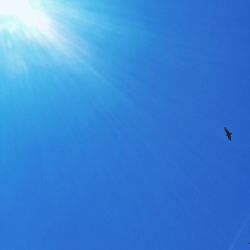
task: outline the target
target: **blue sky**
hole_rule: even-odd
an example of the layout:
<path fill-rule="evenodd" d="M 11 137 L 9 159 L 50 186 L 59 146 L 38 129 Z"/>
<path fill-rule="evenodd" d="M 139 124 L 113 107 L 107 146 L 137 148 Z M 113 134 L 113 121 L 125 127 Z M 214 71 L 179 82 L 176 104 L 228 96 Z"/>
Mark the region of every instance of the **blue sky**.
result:
<path fill-rule="evenodd" d="M 178 0 L 174 1 L 109 0 L 99 1 L 63 1 L 55 0 L 53 4 L 47 0 L 35 5 L 37 19 L 34 25 L 30 25 L 27 18 L 13 12 L 0 16 L 0 115 L 0 249 L 7 250 L 176 250 L 184 249 L 197 250 L 226 250 L 249 249 L 250 233 L 250 156 L 249 152 L 250 102 L 249 96 L 250 30 L 249 14 L 250 4 L 246 1 L 212 1 L 207 2 Z M 233 133 L 233 142 L 228 142 L 223 129 L 226 125 Z"/>

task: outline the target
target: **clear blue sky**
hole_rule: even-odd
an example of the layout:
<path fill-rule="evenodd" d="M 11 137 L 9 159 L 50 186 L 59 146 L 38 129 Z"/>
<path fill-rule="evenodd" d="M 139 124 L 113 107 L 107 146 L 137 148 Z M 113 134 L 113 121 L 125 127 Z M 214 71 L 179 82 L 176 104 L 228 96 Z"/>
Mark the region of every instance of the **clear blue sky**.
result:
<path fill-rule="evenodd" d="M 26 23 L 14 28 L 10 17 L 0 17 L 0 57 L 0 250 L 244 250 L 250 249 L 250 148 L 250 77 L 249 73 L 250 57 L 250 1 L 231 1 L 213 0 L 207 1 L 167 0 L 145 1 L 140 0 L 66 1 L 55 0 L 53 4 L 46 0 L 43 10 L 54 23 L 50 28 L 58 30 L 48 34 L 45 28 L 35 31 Z M 233 142 L 228 142 L 223 129 L 226 125 L 233 133 Z"/>

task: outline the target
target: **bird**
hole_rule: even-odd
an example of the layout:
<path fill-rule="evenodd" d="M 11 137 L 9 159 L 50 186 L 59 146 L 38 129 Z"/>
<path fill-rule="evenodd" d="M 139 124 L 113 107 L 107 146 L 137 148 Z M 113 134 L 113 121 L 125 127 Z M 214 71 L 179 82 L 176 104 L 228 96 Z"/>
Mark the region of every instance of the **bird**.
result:
<path fill-rule="evenodd" d="M 232 139 L 232 132 L 231 132 L 225 127 L 224 126 L 225 133 L 226 131 L 226 136 L 229 138 L 227 139 L 231 141 Z"/>

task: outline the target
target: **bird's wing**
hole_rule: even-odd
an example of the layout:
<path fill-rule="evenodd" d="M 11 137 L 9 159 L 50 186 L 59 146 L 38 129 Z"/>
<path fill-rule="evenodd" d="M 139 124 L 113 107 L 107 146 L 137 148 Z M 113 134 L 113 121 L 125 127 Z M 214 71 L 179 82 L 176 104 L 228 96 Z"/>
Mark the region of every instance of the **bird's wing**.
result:
<path fill-rule="evenodd" d="M 225 126 L 224 128 L 224 129 L 227 134 L 231 133 L 229 131 Z"/>

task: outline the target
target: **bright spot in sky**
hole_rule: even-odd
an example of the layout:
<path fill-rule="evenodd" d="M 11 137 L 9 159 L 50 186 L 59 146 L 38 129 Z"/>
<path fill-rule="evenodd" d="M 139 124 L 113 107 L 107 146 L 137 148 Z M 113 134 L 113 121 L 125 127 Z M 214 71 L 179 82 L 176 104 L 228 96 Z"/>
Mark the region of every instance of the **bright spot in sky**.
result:
<path fill-rule="evenodd" d="M 71 29 L 67 26 L 67 22 L 71 22 L 75 10 L 65 5 L 59 4 L 61 1 L 33 0 L 0 0 L 0 64 L 2 64 L 13 72 L 13 71 L 27 70 L 29 67 L 38 63 L 47 65 L 55 59 L 59 62 L 65 61 L 69 61 L 68 59 L 74 57 L 73 52 L 79 46 L 75 40 Z M 67 60 L 62 60 L 63 55 L 67 57 Z"/>
<path fill-rule="evenodd" d="M 35 31 L 47 36 L 50 31 L 50 22 L 49 18 L 41 7 L 41 6 L 37 5 L 35 6 L 31 1 L 27 0 L 0 0 L 0 4 L 1 30 L 10 30 L 16 32 L 21 29 L 28 29 L 31 31 Z"/>
<path fill-rule="evenodd" d="M 122 31 L 129 25 L 124 25 L 123 21 L 116 17 L 112 17 L 112 11 L 106 10 L 102 5 L 98 5 L 91 0 L 87 0 L 82 2 L 58 0 L 0 0 L 0 71 L 6 71 L 8 75 L 13 75 L 25 72 L 30 73 L 35 67 L 39 66 L 50 68 L 61 66 L 70 69 L 78 70 L 97 74 L 97 65 L 100 65 L 99 57 L 104 48 L 102 41 L 106 44 L 110 37 L 114 37 L 113 41 L 125 41 Z"/>

